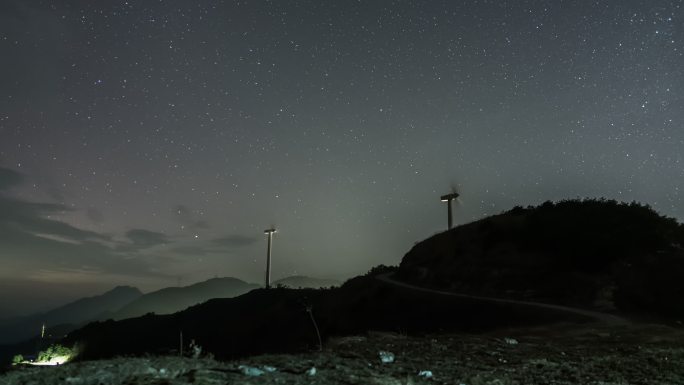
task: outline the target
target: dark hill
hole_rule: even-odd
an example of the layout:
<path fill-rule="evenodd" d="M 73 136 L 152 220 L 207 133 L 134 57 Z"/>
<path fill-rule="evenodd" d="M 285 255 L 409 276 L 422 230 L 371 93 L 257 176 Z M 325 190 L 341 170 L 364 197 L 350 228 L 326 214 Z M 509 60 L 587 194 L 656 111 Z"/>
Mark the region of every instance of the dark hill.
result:
<path fill-rule="evenodd" d="M 112 315 L 106 318 L 120 319 L 136 317 L 149 313 L 162 314 L 171 314 L 189 307 L 206 301 L 213 298 L 228 298 L 238 296 L 256 288 L 260 286 L 255 284 L 251 284 L 235 278 L 215 278 L 188 286 L 184 287 L 175 287 L 167 288 L 146 294 L 128 304 Z"/>
<path fill-rule="evenodd" d="M 119 286 L 101 295 L 81 299 L 44 313 L 4 320 L 0 324 L 0 344 L 8 344 L 26 340 L 39 335 L 43 324 L 50 328 L 56 325 L 62 325 L 61 332 L 70 329 L 65 325 L 72 325 L 72 329 L 85 323 L 99 318 L 103 314 L 115 311 L 143 294 L 136 288 L 125 286 Z"/>
<path fill-rule="evenodd" d="M 588 307 L 617 305 L 621 310 L 652 313 L 669 316 L 684 316 L 684 285 L 680 279 L 684 274 L 684 227 L 673 219 L 661 216 L 649 207 L 634 203 L 628 204 L 605 200 L 571 200 L 555 203 L 547 202 L 537 207 L 517 207 L 505 213 L 470 223 L 436 235 L 417 244 L 403 258 L 397 276 L 405 281 L 418 285 L 446 290 L 547 301 Z"/>

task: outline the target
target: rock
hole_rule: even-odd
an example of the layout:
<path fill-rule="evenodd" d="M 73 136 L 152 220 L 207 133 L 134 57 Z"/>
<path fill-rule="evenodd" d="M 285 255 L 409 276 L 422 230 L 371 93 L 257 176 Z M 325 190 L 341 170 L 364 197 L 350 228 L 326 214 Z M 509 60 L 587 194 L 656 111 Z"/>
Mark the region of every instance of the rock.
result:
<path fill-rule="evenodd" d="M 384 351 L 380 351 L 379 354 L 379 356 L 381 360 L 381 362 L 386 364 L 389 363 L 393 363 L 395 359 L 395 357 L 393 353 L 392 352 Z"/>
<path fill-rule="evenodd" d="M 263 375 L 266 371 L 259 369 L 260 368 L 245 365 L 241 365 L 237 368 L 240 369 L 244 375 L 251 376 L 259 376 Z"/>
<path fill-rule="evenodd" d="M 516 339 L 512 338 L 504 338 L 505 343 L 511 345 L 517 345 L 519 343 Z"/>

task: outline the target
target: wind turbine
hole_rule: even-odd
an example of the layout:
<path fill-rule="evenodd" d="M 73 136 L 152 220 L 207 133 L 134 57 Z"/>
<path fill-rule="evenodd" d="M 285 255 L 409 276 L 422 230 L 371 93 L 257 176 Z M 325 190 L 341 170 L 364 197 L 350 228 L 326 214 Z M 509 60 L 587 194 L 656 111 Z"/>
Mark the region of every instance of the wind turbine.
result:
<path fill-rule="evenodd" d="M 448 229 L 451 229 L 453 226 L 452 203 L 452 201 L 456 200 L 459 196 L 459 194 L 457 191 L 456 187 L 452 185 L 452 192 L 449 194 L 444 195 L 440 197 L 441 201 L 443 202 L 447 202 L 448 216 Z"/>
<path fill-rule="evenodd" d="M 266 267 L 265 286 L 267 289 L 270 288 L 271 274 L 271 256 L 272 242 L 273 234 L 277 232 L 274 226 L 269 229 L 264 230 L 264 233 L 268 235 L 267 254 L 267 263 Z"/>

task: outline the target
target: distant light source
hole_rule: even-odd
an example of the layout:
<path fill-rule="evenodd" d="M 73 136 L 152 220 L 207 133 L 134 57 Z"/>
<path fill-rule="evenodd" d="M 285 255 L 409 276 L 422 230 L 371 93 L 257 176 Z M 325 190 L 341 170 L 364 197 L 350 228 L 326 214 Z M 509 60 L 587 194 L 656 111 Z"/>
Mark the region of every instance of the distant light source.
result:
<path fill-rule="evenodd" d="M 448 229 L 451 229 L 453 227 L 452 206 L 452 201 L 458 198 L 459 194 L 455 192 L 452 192 L 454 193 L 444 195 L 440 197 L 441 201 L 443 202 L 447 202 L 448 214 Z"/>
<path fill-rule="evenodd" d="M 34 366 L 55 366 L 60 365 L 66 363 L 70 361 L 72 357 L 71 355 L 65 355 L 63 356 L 56 356 L 49 359 L 51 360 L 45 361 L 23 362 Z"/>
<path fill-rule="evenodd" d="M 271 228 L 263 231 L 268 236 L 267 253 L 267 263 L 266 267 L 265 286 L 267 289 L 270 288 L 271 274 L 271 256 L 272 242 L 273 234 L 277 232 L 275 228 Z"/>

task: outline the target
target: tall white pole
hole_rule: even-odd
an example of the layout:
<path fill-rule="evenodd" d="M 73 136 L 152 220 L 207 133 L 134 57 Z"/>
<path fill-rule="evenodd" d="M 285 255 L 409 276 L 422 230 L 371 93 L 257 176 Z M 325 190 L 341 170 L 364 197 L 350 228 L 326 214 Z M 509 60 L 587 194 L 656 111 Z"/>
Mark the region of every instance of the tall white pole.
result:
<path fill-rule="evenodd" d="M 263 231 L 268 236 L 267 251 L 267 263 L 266 267 L 265 286 L 267 289 L 270 288 L 271 276 L 271 256 L 272 244 L 273 234 L 277 231 L 273 228 Z"/>

